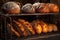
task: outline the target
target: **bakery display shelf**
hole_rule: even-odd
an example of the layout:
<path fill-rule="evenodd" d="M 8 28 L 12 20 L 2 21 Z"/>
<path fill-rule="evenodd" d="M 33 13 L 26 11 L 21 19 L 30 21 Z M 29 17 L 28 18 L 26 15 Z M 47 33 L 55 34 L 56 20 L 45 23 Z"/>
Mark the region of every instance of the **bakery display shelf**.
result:
<path fill-rule="evenodd" d="M 35 37 L 25 39 L 25 40 L 29 40 L 40 39 L 47 39 L 47 38 L 59 36 L 60 34 L 53 34 L 51 35 L 47 35 Z"/>
<path fill-rule="evenodd" d="M 49 38 L 47 39 L 51 39 L 55 38 L 56 40 L 56 36 L 58 39 L 60 36 L 60 34 L 59 33 L 53 34 L 47 34 L 49 33 L 45 34 L 37 35 L 27 37 L 19 38 L 21 37 L 16 38 L 18 37 L 15 38 L 14 36 L 14 39 L 12 35 L 10 39 L 11 40 L 36 40 L 41 39 L 41 40 L 45 39 Z M 6 39 L 7 39 L 7 38 L 6 37 Z M 8 38 L 8 40 L 9 40 L 9 39 Z"/>
<path fill-rule="evenodd" d="M 36 13 L 30 14 L 22 13 L 24 14 L 21 13 L 19 14 L 0 14 L 0 15 L 7 16 L 23 16 L 27 15 L 25 16 L 30 15 L 58 15 L 60 13 Z"/>

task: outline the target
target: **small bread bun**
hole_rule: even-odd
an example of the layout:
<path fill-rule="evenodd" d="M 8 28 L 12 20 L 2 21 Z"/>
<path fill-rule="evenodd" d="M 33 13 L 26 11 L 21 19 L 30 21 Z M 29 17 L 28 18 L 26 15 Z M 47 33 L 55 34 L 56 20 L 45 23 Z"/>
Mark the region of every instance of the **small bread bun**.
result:
<path fill-rule="evenodd" d="M 50 3 L 49 2 L 48 6 L 50 10 L 50 11 L 55 13 L 59 12 L 59 8 L 56 4 Z"/>
<path fill-rule="evenodd" d="M 7 12 L 5 13 L 14 14 L 20 13 L 20 6 L 22 5 L 19 5 L 15 2 L 8 2 L 4 4 L 3 5 L 3 9 Z"/>
<path fill-rule="evenodd" d="M 35 10 L 33 6 L 31 5 L 33 4 L 27 3 L 29 4 L 25 4 L 22 8 L 22 12 L 27 13 L 35 13 Z"/>
<path fill-rule="evenodd" d="M 56 31 L 58 31 L 58 29 L 56 25 L 54 24 L 50 24 L 48 25 L 49 29 L 48 27 L 49 31 L 49 32 Z"/>
<path fill-rule="evenodd" d="M 58 31 L 58 30 L 57 26 L 53 24 L 52 27 L 53 25 L 53 31 Z"/>
<path fill-rule="evenodd" d="M 48 27 L 49 32 L 52 32 L 53 31 L 53 27 L 52 24 L 49 24 Z"/>

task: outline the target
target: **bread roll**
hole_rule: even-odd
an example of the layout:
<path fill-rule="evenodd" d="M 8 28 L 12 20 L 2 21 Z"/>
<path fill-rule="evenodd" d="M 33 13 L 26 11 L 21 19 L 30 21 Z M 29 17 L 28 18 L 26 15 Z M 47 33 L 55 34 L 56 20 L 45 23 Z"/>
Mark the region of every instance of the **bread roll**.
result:
<path fill-rule="evenodd" d="M 55 31 L 59 31 L 58 30 L 57 26 L 53 24 L 49 24 L 48 28 L 49 26 L 49 32 Z"/>
<path fill-rule="evenodd" d="M 50 12 L 56 13 L 59 12 L 59 8 L 56 4 L 50 3 L 49 2 L 48 6 L 50 10 Z"/>
<path fill-rule="evenodd" d="M 42 27 L 43 27 L 43 33 L 46 33 L 50 31 L 48 31 L 48 27 L 45 23 Z"/>
<path fill-rule="evenodd" d="M 53 31 L 58 31 L 58 29 L 56 25 L 52 24 L 53 28 Z"/>
<path fill-rule="evenodd" d="M 36 23 L 37 24 L 33 25 L 35 30 L 37 34 L 41 34 L 42 33 L 42 29 L 41 25 Z"/>
<path fill-rule="evenodd" d="M 35 13 L 35 10 L 33 6 L 31 5 L 33 4 L 27 3 L 29 4 L 25 4 L 22 8 L 22 12 L 27 13 Z"/>
<path fill-rule="evenodd" d="M 35 7 L 36 11 L 36 12 L 43 13 L 49 13 L 50 11 L 47 4 L 43 3 L 37 3 L 33 4 L 33 7 Z"/>
<path fill-rule="evenodd" d="M 41 34 L 42 32 L 42 28 L 40 24 L 40 21 L 39 20 L 35 20 L 31 23 L 33 27 L 37 34 Z"/>
<path fill-rule="evenodd" d="M 50 11 L 48 7 L 49 6 L 44 3 L 40 3 L 40 6 L 38 10 L 39 11 L 42 13 L 49 13 Z"/>
<path fill-rule="evenodd" d="M 52 24 L 49 24 L 48 27 L 49 32 L 52 32 L 53 31 L 53 27 Z"/>
<path fill-rule="evenodd" d="M 41 20 L 40 24 L 43 29 L 43 33 L 45 33 L 49 32 L 48 29 L 48 25 L 42 21 Z"/>
<path fill-rule="evenodd" d="M 3 9 L 4 9 L 6 13 L 13 14 L 21 13 L 20 12 L 20 8 L 21 10 L 20 6 L 22 6 L 17 4 L 19 3 L 13 2 L 5 2 L 7 3 L 3 4 Z"/>

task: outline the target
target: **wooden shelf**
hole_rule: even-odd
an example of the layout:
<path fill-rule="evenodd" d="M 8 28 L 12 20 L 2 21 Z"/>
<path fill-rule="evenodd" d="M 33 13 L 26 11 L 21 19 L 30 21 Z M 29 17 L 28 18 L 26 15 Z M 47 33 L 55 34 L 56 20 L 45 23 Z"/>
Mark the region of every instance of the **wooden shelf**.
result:
<path fill-rule="evenodd" d="M 36 13 L 30 14 L 22 13 L 24 14 L 21 13 L 19 14 L 0 14 L 0 15 L 7 16 L 26 16 L 30 15 L 28 16 L 35 15 L 56 15 L 60 13 Z"/>

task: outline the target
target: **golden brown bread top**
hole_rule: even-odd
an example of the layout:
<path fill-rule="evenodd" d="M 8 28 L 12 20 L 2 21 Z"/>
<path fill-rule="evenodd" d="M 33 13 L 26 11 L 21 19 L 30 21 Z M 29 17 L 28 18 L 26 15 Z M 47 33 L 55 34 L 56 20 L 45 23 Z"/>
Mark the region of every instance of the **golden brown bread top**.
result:
<path fill-rule="evenodd" d="M 17 26 L 22 33 L 22 35 L 27 36 L 28 36 L 28 34 L 25 29 L 23 25 L 17 21 L 13 20 L 13 21 Z"/>
<path fill-rule="evenodd" d="M 32 26 L 29 22 L 22 19 L 18 19 L 18 21 L 26 27 L 31 33 L 31 34 L 35 34 L 35 32 Z"/>

